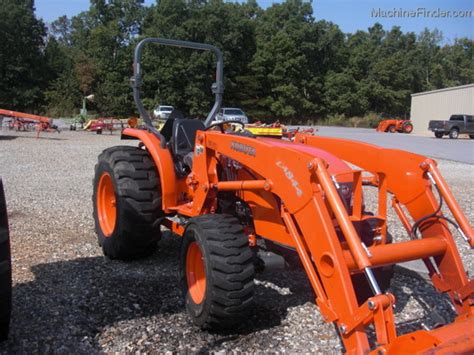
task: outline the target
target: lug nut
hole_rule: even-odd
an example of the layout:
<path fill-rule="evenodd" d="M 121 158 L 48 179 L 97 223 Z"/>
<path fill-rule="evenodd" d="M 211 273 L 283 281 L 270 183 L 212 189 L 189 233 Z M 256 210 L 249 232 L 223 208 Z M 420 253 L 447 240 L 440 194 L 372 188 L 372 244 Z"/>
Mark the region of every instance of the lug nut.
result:
<path fill-rule="evenodd" d="M 347 327 L 343 324 L 342 323 L 339 327 L 339 332 L 340 330 L 341 334 L 345 334 L 347 330 Z"/>

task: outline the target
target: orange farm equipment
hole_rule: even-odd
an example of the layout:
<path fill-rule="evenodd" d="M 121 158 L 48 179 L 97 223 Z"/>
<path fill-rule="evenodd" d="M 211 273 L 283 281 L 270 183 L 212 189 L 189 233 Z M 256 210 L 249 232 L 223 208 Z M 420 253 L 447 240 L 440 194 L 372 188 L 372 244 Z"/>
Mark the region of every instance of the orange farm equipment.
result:
<path fill-rule="evenodd" d="M 294 141 L 296 134 L 300 133 L 305 134 L 312 135 L 319 130 L 316 128 L 308 127 L 310 128 L 302 128 L 298 127 L 294 129 L 291 129 L 285 128 L 283 132 L 283 137 L 284 137 L 292 141 Z"/>
<path fill-rule="evenodd" d="M 34 128 L 36 129 L 37 133 L 38 138 L 41 132 L 60 132 L 58 128 L 52 123 L 52 119 L 48 117 L 35 115 L 26 113 L 0 109 L 0 116 L 12 118 L 11 119 L 9 127 L 18 131 L 29 131 Z"/>
<path fill-rule="evenodd" d="M 257 136 L 268 137 L 282 138 L 283 136 L 283 127 L 278 123 L 277 122 L 272 124 L 264 124 L 261 122 L 257 122 L 253 124 L 246 124 L 245 127 L 246 130 Z"/>
<path fill-rule="evenodd" d="M 91 120 L 85 125 L 84 130 L 86 130 L 100 134 L 105 130 L 110 132 L 110 134 L 117 130 L 123 130 L 123 123 L 120 119 L 111 117 L 101 118 Z"/>
<path fill-rule="evenodd" d="M 256 136 L 264 137 L 281 138 L 285 138 L 289 140 L 293 140 L 297 133 L 313 134 L 319 130 L 311 127 L 303 129 L 299 127 L 291 129 L 282 124 L 278 121 L 270 124 L 265 124 L 259 121 L 253 124 L 246 124 L 244 128 Z"/>
<path fill-rule="evenodd" d="M 380 132 L 399 133 L 405 133 L 410 134 L 413 130 L 413 126 L 410 120 L 402 120 L 390 119 L 388 120 L 383 120 L 381 121 L 376 129 L 376 131 Z"/>
<path fill-rule="evenodd" d="M 140 42 L 135 51 L 134 74 L 132 81 L 135 101 L 145 123 L 145 129 L 126 128 L 121 138 L 138 140 L 138 146 L 118 146 L 107 149 L 100 155 L 95 170 L 93 204 L 96 233 L 105 255 L 117 259 L 131 259 L 151 254 L 156 247 L 162 225 L 182 238 L 179 273 L 188 314 L 195 324 L 205 329 L 231 328 L 252 310 L 255 289 L 254 276 L 261 268 L 260 248 L 298 255 L 316 296 L 316 302 L 325 320 L 334 323 L 347 351 L 351 353 L 399 354 L 441 351 L 455 353 L 474 351 L 474 282 L 467 276 L 450 227 L 463 237 L 470 247 L 474 247 L 474 231 L 432 159 L 400 150 L 382 148 L 361 142 L 296 133 L 294 141 L 255 136 L 247 131 L 226 130 L 224 122 L 212 123 L 222 104 L 223 92 L 223 58 L 220 50 L 212 45 L 156 38 L 149 38 Z M 212 51 L 217 57 L 216 83 L 212 87 L 216 101 L 205 121 L 170 117 L 160 131 L 155 128 L 140 98 L 142 49 L 148 43 Z M 394 318 L 395 296 L 386 292 L 395 264 L 418 259 L 424 262 L 436 290 L 447 295 L 458 315 L 454 322 L 432 330 L 424 329 L 398 336 Z M 389 233 L 388 202 L 409 235 L 406 241 L 394 243 Z M 369 210 L 366 205 L 368 189 L 377 195 L 375 206 Z"/>

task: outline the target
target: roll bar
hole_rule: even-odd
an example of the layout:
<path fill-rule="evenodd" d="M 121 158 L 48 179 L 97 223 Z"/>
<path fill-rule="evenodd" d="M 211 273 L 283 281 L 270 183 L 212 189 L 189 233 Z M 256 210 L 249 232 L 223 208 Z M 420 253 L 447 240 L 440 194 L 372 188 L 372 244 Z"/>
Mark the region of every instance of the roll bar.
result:
<path fill-rule="evenodd" d="M 175 40 L 160 38 L 146 38 L 139 42 L 135 49 L 133 66 L 134 74 L 131 80 L 133 91 L 133 97 L 139 112 L 143 119 L 148 129 L 155 134 L 159 136 L 160 140 L 164 143 L 164 138 L 159 131 L 154 128 L 150 116 L 144 107 L 140 97 L 140 92 L 142 83 L 141 64 L 142 53 L 145 45 L 149 43 L 155 43 L 163 45 L 181 48 L 187 48 L 201 50 L 212 51 L 215 55 L 217 60 L 216 69 L 216 82 L 211 86 L 212 91 L 215 95 L 215 102 L 204 123 L 207 127 L 212 122 L 217 113 L 221 108 L 224 90 L 223 75 L 223 56 L 220 49 L 212 45 L 201 43 L 187 41 Z"/>

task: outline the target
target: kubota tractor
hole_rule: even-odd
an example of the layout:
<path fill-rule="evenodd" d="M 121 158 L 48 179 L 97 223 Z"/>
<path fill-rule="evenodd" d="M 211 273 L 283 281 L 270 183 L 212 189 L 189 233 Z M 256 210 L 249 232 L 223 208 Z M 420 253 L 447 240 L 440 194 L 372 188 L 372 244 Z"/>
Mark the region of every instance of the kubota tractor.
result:
<path fill-rule="evenodd" d="M 411 121 L 412 120 L 405 120 L 390 119 L 386 120 L 382 120 L 379 124 L 376 129 L 376 131 L 380 132 L 397 133 L 395 132 L 401 133 L 405 133 L 410 134 L 413 130 L 413 125 Z"/>
<path fill-rule="evenodd" d="M 386 149 L 360 142 L 297 133 L 293 142 L 269 138 L 256 137 L 243 129 L 239 131 L 225 129 L 228 122 L 211 124 L 222 103 L 223 93 L 223 58 L 220 50 L 212 45 L 156 38 L 140 41 L 135 51 L 133 85 L 134 99 L 146 125 L 144 129 L 124 129 L 121 138 L 138 140 L 138 147 L 118 146 L 107 149 L 100 155 L 95 170 L 93 199 L 95 226 L 104 254 L 113 259 L 130 259 L 152 254 L 160 237 L 160 227 L 164 226 L 182 239 L 180 258 L 180 276 L 189 317 L 202 328 L 218 329 L 232 326 L 251 311 L 255 288 L 254 281 L 260 247 L 287 251 L 298 255 L 316 295 L 316 302 L 325 320 L 335 324 L 347 351 L 354 353 L 470 352 L 474 350 L 473 281 L 468 279 L 452 234 L 453 229 L 473 248 L 474 232 L 432 159 L 395 149 Z M 216 100 L 205 121 L 185 118 L 175 110 L 160 131 L 155 128 L 140 99 L 142 75 L 141 59 L 143 47 L 148 43 L 211 51 L 217 56 L 216 81 L 212 88 Z M 390 282 L 393 264 L 416 259 L 423 259 L 435 289 L 448 295 L 458 315 L 454 322 L 432 330 L 420 330 L 398 336 L 394 319 L 395 296 L 384 292 Z M 388 231 L 387 203 L 393 209 L 406 230 L 410 240 L 394 243 Z M 378 195 L 378 207 L 369 210 L 364 201 L 368 188 Z M 376 334 L 370 341 L 366 331 L 370 325 Z M 440 210 L 444 203 L 451 213 L 447 216 Z"/>

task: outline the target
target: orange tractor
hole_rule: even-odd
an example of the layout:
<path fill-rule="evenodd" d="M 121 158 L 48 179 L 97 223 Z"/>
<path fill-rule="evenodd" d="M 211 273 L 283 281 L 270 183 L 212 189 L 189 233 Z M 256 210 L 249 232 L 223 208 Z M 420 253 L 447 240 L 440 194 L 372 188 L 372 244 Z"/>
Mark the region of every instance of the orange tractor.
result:
<path fill-rule="evenodd" d="M 212 45 L 155 38 L 148 38 L 139 43 L 135 51 L 133 85 L 134 98 L 145 123 L 145 129 L 126 128 L 121 138 L 138 140 L 138 146 L 117 146 L 102 151 L 95 169 L 93 205 L 96 232 L 104 254 L 113 259 L 132 259 L 148 255 L 154 251 L 163 225 L 182 239 L 180 257 L 180 276 L 187 311 L 194 323 L 205 329 L 219 329 L 232 326 L 244 318 L 253 307 L 255 273 L 262 268 L 259 250 L 263 248 L 287 255 L 298 255 L 316 295 L 316 302 L 325 320 L 334 323 L 347 351 L 354 353 L 405 353 L 442 351 L 449 352 L 468 352 L 474 350 L 474 281 L 467 278 L 450 226 L 473 248 L 474 232 L 432 159 L 399 150 L 382 148 L 360 142 L 297 133 L 294 142 L 254 136 L 249 131 L 229 129 L 228 122 L 212 123 L 221 106 L 223 95 L 223 58 L 220 50 Z M 216 100 L 205 121 L 184 118 L 175 110 L 160 131 L 155 128 L 140 99 L 142 49 L 148 43 L 212 51 L 217 57 L 216 83 L 211 86 Z M 395 296 L 385 292 L 390 282 L 393 264 L 417 259 L 423 260 L 435 288 L 448 295 L 458 315 L 454 322 L 432 330 L 421 330 L 398 336 L 394 318 Z M 389 203 L 406 230 L 409 240 L 396 243 L 391 240 L 387 217 Z M 365 205 L 367 189 L 378 195 L 378 205 L 370 210 Z M 373 327 L 374 337 L 368 337 L 367 327 Z M 450 214 L 446 215 L 440 210 L 444 203 Z"/>
<path fill-rule="evenodd" d="M 376 129 L 377 132 L 401 133 L 405 133 L 410 134 L 413 130 L 413 125 L 410 120 L 402 120 L 391 119 L 387 120 L 383 120 L 381 121 Z"/>

